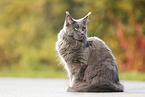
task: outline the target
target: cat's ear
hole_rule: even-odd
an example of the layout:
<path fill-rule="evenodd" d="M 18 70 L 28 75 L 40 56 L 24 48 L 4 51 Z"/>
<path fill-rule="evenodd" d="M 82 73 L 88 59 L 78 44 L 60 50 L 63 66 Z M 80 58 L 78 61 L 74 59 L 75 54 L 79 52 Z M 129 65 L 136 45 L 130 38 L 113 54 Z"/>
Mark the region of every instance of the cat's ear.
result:
<path fill-rule="evenodd" d="M 88 18 L 91 13 L 90 11 L 83 19 L 83 23 L 86 24 L 88 20 Z"/>
<path fill-rule="evenodd" d="M 67 26 L 74 23 L 74 21 L 69 12 L 67 11 L 66 10 L 66 15 L 65 20 L 66 26 Z"/>

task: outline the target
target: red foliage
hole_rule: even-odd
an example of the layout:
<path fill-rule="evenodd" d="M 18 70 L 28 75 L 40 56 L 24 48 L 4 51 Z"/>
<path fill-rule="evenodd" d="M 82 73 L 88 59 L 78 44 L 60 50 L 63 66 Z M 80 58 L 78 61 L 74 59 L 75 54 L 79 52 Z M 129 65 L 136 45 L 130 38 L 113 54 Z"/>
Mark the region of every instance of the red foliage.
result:
<path fill-rule="evenodd" d="M 136 20 L 133 16 L 134 15 L 130 15 L 131 21 L 131 23 L 130 23 L 134 31 L 131 33 L 134 33 L 133 37 L 132 35 L 125 34 L 126 32 L 126 28 L 121 22 L 117 20 L 113 13 L 109 12 L 108 15 L 109 13 L 109 18 L 112 22 L 112 24 L 114 28 L 116 31 L 116 32 L 120 46 L 122 51 L 123 51 L 122 56 L 123 56 L 120 61 L 119 64 L 121 71 L 130 71 L 135 70 L 141 72 L 145 72 L 145 37 L 142 32 L 139 28 L 139 25 Z"/>

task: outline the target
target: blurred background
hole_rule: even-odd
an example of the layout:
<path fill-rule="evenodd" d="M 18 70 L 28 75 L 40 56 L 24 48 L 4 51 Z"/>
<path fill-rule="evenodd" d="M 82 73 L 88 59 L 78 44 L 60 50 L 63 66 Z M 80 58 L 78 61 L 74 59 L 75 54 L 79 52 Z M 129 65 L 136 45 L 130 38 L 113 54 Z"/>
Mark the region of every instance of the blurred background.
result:
<path fill-rule="evenodd" d="M 55 43 L 57 40 L 57 35 L 61 29 L 62 29 L 65 17 L 65 11 L 69 11 L 72 16 L 76 19 L 82 18 L 84 16 L 89 12 L 93 13 L 89 16 L 90 21 L 88 24 L 88 36 L 96 36 L 100 38 L 105 41 L 112 51 L 116 59 L 116 63 L 119 70 L 119 75 L 121 80 L 145 80 L 145 0 L 0 0 L 0 77 L 34 77 L 57 78 L 67 78 L 67 74 L 64 69 L 59 63 L 55 49 Z"/>

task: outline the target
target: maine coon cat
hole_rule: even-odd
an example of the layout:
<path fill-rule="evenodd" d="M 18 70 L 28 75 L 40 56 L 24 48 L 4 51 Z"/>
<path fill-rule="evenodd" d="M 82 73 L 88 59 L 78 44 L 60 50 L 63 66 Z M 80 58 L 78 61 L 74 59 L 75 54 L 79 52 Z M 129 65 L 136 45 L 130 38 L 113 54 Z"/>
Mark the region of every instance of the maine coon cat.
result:
<path fill-rule="evenodd" d="M 72 92 L 121 92 L 123 91 L 123 87 L 120 83 L 118 75 L 118 71 L 115 63 L 115 59 L 111 51 L 105 43 L 100 39 L 96 37 L 87 37 L 87 26 L 88 16 L 92 13 L 88 13 L 85 17 L 77 20 L 71 17 L 71 15 L 66 10 L 66 15 L 64 24 L 63 29 L 59 32 L 58 36 L 58 40 L 56 43 L 56 49 L 60 58 L 65 65 L 64 65 L 66 70 L 67 70 L 70 82 L 69 89 L 68 87 L 67 91 Z"/>

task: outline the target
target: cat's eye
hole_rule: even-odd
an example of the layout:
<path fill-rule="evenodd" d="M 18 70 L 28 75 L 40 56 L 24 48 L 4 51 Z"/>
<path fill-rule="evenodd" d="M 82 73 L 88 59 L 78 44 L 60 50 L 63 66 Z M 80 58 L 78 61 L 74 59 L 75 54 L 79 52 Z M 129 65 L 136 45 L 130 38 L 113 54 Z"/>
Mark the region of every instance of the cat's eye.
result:
<path fill-rule="evenodd" d="M 76 25 L 75 24 L 73 28 L 74 30 L 75 31 L 79 31 L 79 25 L 77 24 Z"/>
<path fill-rule="evenodd" d="M 77 31 L 80 29 L 77 27 L 75 27 L 74 30 Z"/>
<path fill-rule="evenodd" d="M 85 31 L 86 29 L 86 27 L 84 27 L 83 26 L 82 31 Z"/>

